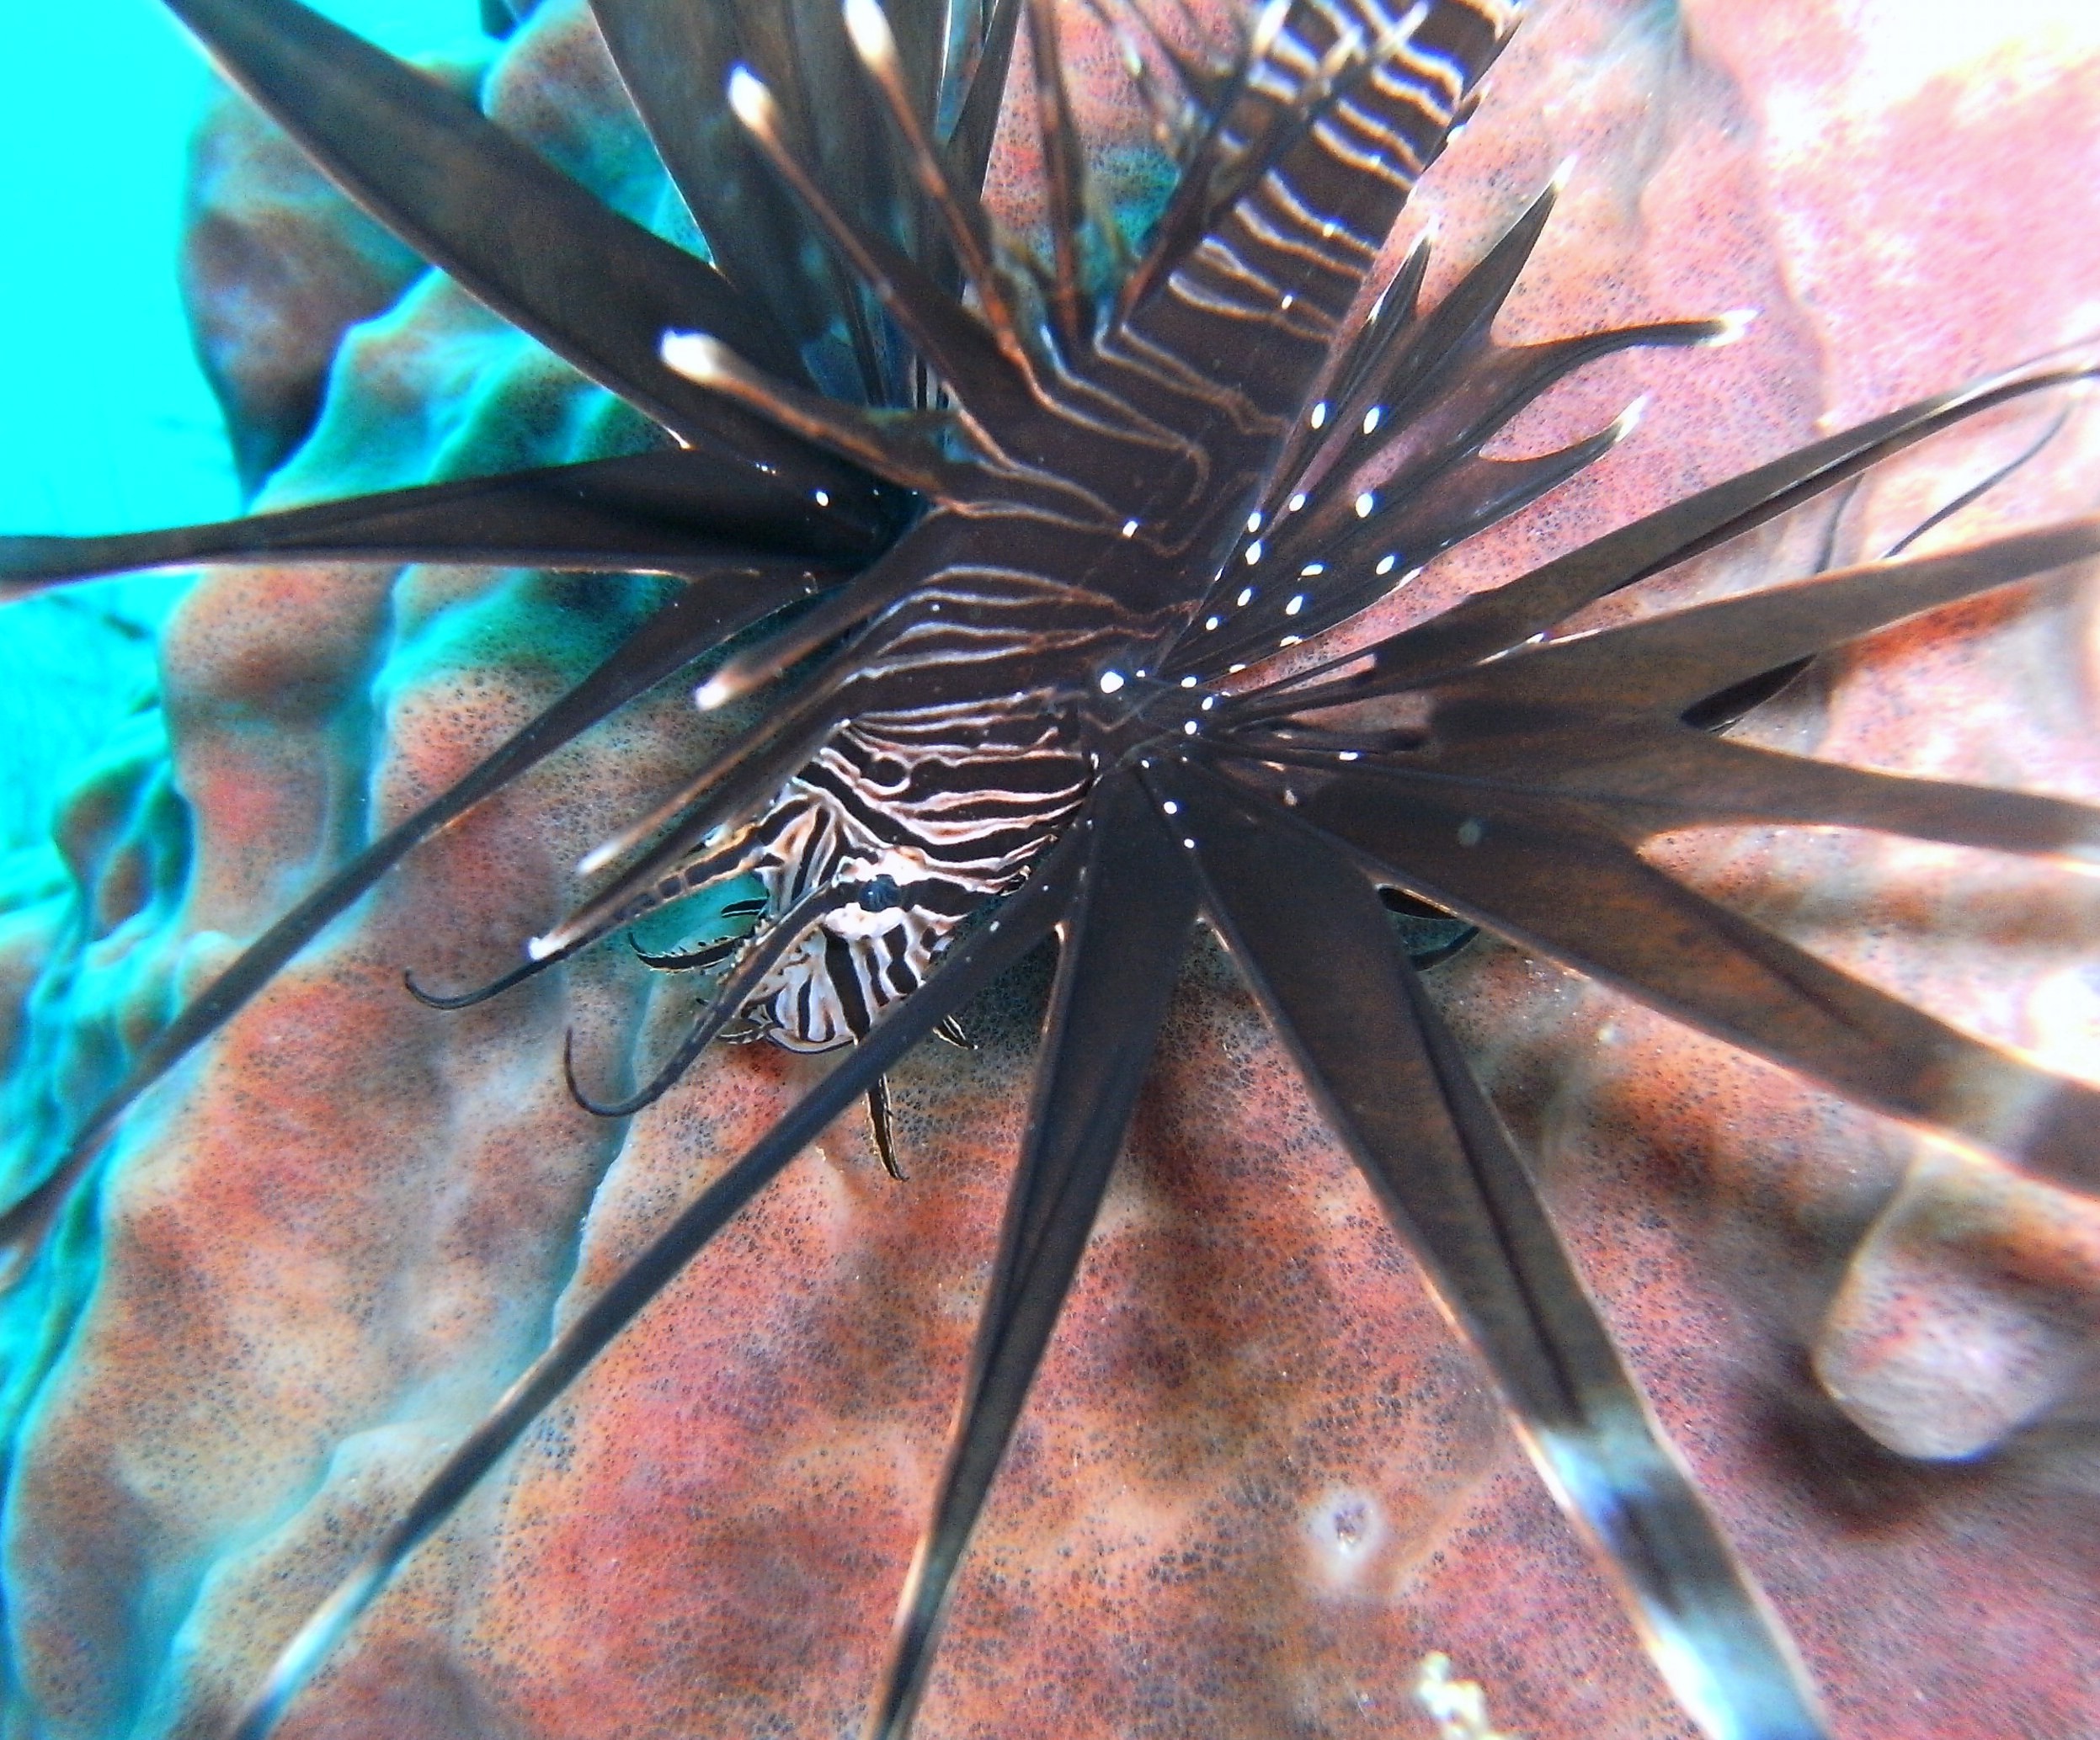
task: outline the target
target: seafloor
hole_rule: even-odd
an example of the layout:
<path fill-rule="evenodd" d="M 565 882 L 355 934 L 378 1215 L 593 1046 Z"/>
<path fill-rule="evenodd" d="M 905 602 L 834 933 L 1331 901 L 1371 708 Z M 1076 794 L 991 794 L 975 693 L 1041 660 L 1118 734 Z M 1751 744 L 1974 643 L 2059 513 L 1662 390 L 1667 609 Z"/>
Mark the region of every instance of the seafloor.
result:
<path fill-rule="evenodd" d="M 822 1067 L 760 1046 L 720 1051 L 630 1123 L 592 1119 L 562 1086 L 564 1030 L 589 1079 L 610 1083 L 662 1048 L 685 998 L 613 948 L 460 1015 L 409 1001 L 402 970 L 448 985 L 491 976 L 562 907 L 577 856 L 675 780 L 718 733 L 674 683 L 557 758 L 418 854 L 130 1118 L 99 1196 L 6 1312 L 5 1720 L 8 1740 L 211 1734 L 312 1603 L 546 1336 Z M 1221 955 L 1189 970 L 1137 1133 L 958 1590 L 923 1736 L 1430 1736 L 1409 1689 L 1426 1652 L 1445 1650 L 1526 1740 L 1632 1740 L 1690 1732 Z M 2100 1731 L 2100 1456 L 2093 1428 L 2100 1218 L 2088 1203 L 1858 1111 L 1548 964 L 1486 941 L 1435 974 L 1658 1408 L 1800 1644 L 1843 1740 L 2073 1740 Z M 904 1185 L 886 1179 L 853 1119 L 800 1161 L 623 1337 L 375 1610 L 285 1722 L 286 1740 L 847 1735 L 857 1728 L 951 1413 L 1022 1108 L 1039 972 L 973 1012 L 978 1052 L 928 1048 L 896 1078 Z M 1432 294 L 1574 153 L 1567 194 L 1506 320 L 1522 336 L 1749 307 L 1759 318 L 1731 349 L 1612 360 L 1558 392 L 1516 435 L 1543 446 L 1651 395 L 1639 434 L 1525 519 L 1450 556 L 1387 609 L 1417 614 L 1815 433 L 2100 333 L 2100 15 L 2084 0 L 1956 7 L 1870 0 L 1563 0 L 1538 7 L 1402 226 L 1438 226 Z M 29 1179 L 170 1011 L 325 869 L 440 787 L 603 655 L 666 583 L 434 567 L 215 569 L 186 582 L 161 638 L 158 689 L 58 806 L 59 870 L 22 872 L 0 932 L 12 1175 Z M 377 235 L 239 107 L 218 109 L 200 151 L 185 281 L 240 460 L 268 505 L 633 449 L 638 422 Z M 2060 866 L 1847 833 L 1686 835 L 1657 847 L 1730 902 L 1969 1030 L 2100 1080 L 2100 881 Z M 2062 572 L 1897 627 L 1832 659 L 1746 729 L 1792 751 L 2100 800 L 2093 586 Z M 671 201 L 578 0 L 548 0 L 488 62 L 447 68 L 501 120 L 623 210 L 678 232 Z M 1756 584 L 1881 547 L 2046 427 L 2056 407 L 2012 412 L 1654 592 L 1667 600 Z M 2092 506 L 2100 425 L 2078 417 L 1940 540 Z M 1090 10 L 1064 7 L 1097 162 L 1136 188 L 1144 136 Z M 1030 221 L 1029 149 L 1014 135 L 996 185 L 1011 222 Z"/>

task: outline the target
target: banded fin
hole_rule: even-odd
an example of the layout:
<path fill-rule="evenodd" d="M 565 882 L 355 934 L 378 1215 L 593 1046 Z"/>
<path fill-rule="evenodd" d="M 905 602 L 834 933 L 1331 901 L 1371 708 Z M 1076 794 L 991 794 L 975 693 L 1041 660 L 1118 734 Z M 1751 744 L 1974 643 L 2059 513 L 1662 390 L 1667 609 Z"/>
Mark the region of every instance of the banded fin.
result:
<path fill-rule="evenodd" d="M 1535 1466 L 1561 1507 L 1589 1540 L 1671 1689 L 1709 1735 L 1728 1740 L 1825 1740 L 1827 1732 L 1805 1673 L 1778 1617 L 1734 1554 L 1615 1347 L 1508 1133 L 1400 949 L 1366 878 L 1345 854 L 1318 834 L 1186 764 L 1158 770 L 1158 788 L 1177 799 L 1205 890 L 1204 907 L 1403 1238 L 1424 1264 L 1437 1296 L 1485 1361 Z"/>
<path fill-rule="evenodd" d="M 923 1691 L 952 1578 L 986 1499 L 1077 1269 L 1136 1105 L 1195 913 L 1195 889 L 1187 868 L 1129 774 L 1107 775 L 1069 838 L 1086 843 L 1087 867 L 1068 918 L 1027 1128 L 973 1351 L 966 1391 L 936 1491 L 933 1517 L 905 1579 L 888 1657 L 867 1729 L 868 1740 L 903 1740 Z"/>
<path fill-rule="evenodd" d="M 1023 887 L 958 942 L 920 991 L 887 1011 L 861 1043 L 663 1230 L 640 1254 L 568 1323 L 450 1454 L 403 1514 L 354 1564 L 282 1650 L 232 1728 L 231 1740 L 265 1740 L 299 1691 L 405 1562 L 479 1485 L 516 1442 L 588 1365 L 745 1205 L 877 1079 L 934 1030 L 1047 936 L 1069 904 L 1079 854 L 1063 849 L 1053 852 Z"/>

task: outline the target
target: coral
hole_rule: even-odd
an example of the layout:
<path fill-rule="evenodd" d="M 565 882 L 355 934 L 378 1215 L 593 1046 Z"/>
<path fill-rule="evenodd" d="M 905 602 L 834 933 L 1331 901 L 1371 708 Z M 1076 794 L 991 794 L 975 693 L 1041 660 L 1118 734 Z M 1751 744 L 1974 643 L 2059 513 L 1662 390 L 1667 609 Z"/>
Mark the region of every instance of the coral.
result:
<path fill-rule="evenodd" d="M 562 1081 L 564 1030 L 586 1082 L 618 1082 L 662 1052 L 686 1012 L 677 987 L 606 948 L 483 1008 L 445 1015 L 399 982 L 477 983 L 546 925 L 581 853 L 675 782 L 735 719 L 702 718 L 676 681 L 579 742 L 416 855 L 136 1111 L 117 1138 L 96 1214 L 69 1224 L 72 1259 L 8 1301 L 13 1446 L 5 1546 L 11 1732 L 79 1739 L 212 1732 L 349 1556 L 399 1509 L 449 1441 L 680 1205 L 826 1066 L 760 1046 L 712 1054 L 665 1099 L 626 1124 L 594 1119 Z M 962 1580 L 919 1731 L 926 1735 L 1426 1735 L 1414 1666 L 1433 1650 L 1484 1685 L 1497 1721 L 1529 1737 L 1682 1734 L 1616 1604 L 1518 1455 L 1471 1360 L 1438 1316 L 1230 969 L 1215 952 L 1186 975 L 1133 1144 Z M 2084 1201 L 1870 1117 L 1562 971 L 1479 944 L 1436 982 L 1520 1131 L 1615 1330 L 1747 1558 L 1800 1639 L 1837 1733 L 1875 1740 L 2071 1735 L 2099 1727 L 2091 1324 L 2100 1296 L 2100 1220 Z M 887 1179 L 856 1120 L 798 1162 L 591 1370 L 363 1623 L 287 1718 L 296 1737 L 832 1734 L 857 1724 L 941 1452 L 1022 1113 L 1042 975 L 1026 971 L 984 999 L 973 1053 L 928 1049 L 898 1071 L 907 1184 Z M 2073 4 L 1933 35 L 1836 0 L 1542 8 L 1495 74 L 1482 117 L 1436 171 L 1417 206 L 1463 261 L 1575 150 L 1570 189 L 1509 323 L 1527 333 L 1755 306 L 1740 344 L 1612 361 L 1555 394 L 1516 438 L 1529 450 L 1592 428 L 1638 390 L 1653 396 L 1638 437 L 1516 524 L 1458 551 L 1388 607 L 1420 613 L 1833 424 L 2089 335 L 2099 279 L 2100 33 Z M 210 571 L 184 596 L 163 636 L 164 758 L 148 714 L 80 787 L 61 823 L 68 891 L 15 911 L 0 970 L 24 999 L 9 1036 L 18 1164 L 27 1169 L 192 989 L 321 871 L 464 770 L 569 683 L 664 596 L 665 582 L 432 567 Z M 239 448 L 268 505 L 640 449 L 649 432 L 434 274 L 407 281 L 402 262 L 256 123 L 230 108 L 212 123 L 189 282 Z M 1954 849 L 1809 832 L 1682 836 L 1673 862 L 1829 957 L 2054 1066 L 2099 1077 L 2100 881 Z M 1876 636 L 1759 717 L 1761 739 L 1801 752 L 2100 798 L 2091 588 L 2055 576 Z M 546 1 L 480 84 L 487 110 L 628 215 L 690 237 L 581 6 Z M 1655 593 L 1672 602 L 1805 571 L 1823 542 L 1884 547 L 1937 503 L 2023 449 L 2047 411 L 2015 412 L 1934 448 L 1841 505 L 1727 550 Z M 2093 433 L 2075 421 L 1949 534 L 2085 504 Z M 1090 130 L 1142 162 L 1104 45 L 1082 57 Z M 998 186 L 1025 221 L 1025 146 L 1009 141 Z"/>

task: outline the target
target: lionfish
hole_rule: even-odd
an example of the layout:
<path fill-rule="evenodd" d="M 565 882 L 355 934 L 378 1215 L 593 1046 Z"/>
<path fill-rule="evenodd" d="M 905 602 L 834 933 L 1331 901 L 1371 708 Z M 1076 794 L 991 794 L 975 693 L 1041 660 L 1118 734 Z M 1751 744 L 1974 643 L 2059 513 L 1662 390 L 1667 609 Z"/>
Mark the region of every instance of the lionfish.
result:
<path fill-rule="evenodd" d="M 1094 1230 L 1197 927 L 1220 939 L 1332 1128 L 1487 1370 L 1539 1476 L 1590 1545 L 1683 1710 L 1714 1737 L 1792 1740 L 1828 1732 L 1797 1653 L 1660 1429 L 1557 1232 L 1527 1165 L 1423 976 L 1484 929 L 1889 1116 L 2081 1191 L 2094 1184 L 2100 1093 L 1948 1026 L 1691 889 L 1639 850 L 1672 828 L 1731 823 L 1835 825 L 2049 858 L 2100 851 L 2100 812 L 2066 801 L 1810 762 L 1728 735 L 1827 650 L 1916 614 L 2100 554 L 2100 519 L 1878 560 L 1585 632 L 1557 632 L 1589 606 L 1774 521 L 1943 428 L 2092 372 L 2075 359 L 1912 404 L 1788 452 L 1391 634 L 1335 637 L 1443 553 L 1563 485 L 1628 434 L 1634 418 L 1528 458 L 1483 451 L 1556 381 L 1616 351 L 1726 343 L 1742 317 L 1685 318 L 1511 345 L 1493 329 L 1554 210 L 1553 187 L 1431 304 L 1428 246 L 1394 247 L 1410 190 L 1473 110 L 1517 19 L 1505 0 L 1266 0 L 1219 58 L 1136 0 L 1100 0 L 1175 171 L 1156 213 L 1131 227 L 1092 189 L 1053 7 L 1018 0 L 591 0 L 615 64 L 706 246 L 703 258 L 610 209 L 452 92 L 290 0 L 168 0 L 220 65 L 352 197 L 481 301 L 653 421 L 665 439 L 642 453 L 337 500 L 176 531 L 0 542 L 10 593 L 142 567 L 323 558 L 675 575 L 684 584 L 578 687 L 310 891 L 178 1012 L 1 1224 L 20 1277 L 33 1271 L 127 1110 L 413 849 L 646 691 L 696 668 L 701 709 L 756 702 L 749 724 L 579 866 L 604 880 L 489 985 L 413 994 L 442 1009 L 484 1003 L 612 936 L 703 989 L 685 1031 L 638 1089 L 598 1100 L 567 1063 L 577 1100 L 609 1119 L 643 1110 L 721 1039 L 842 1055 L 560 1330 L 296 1633 L 233 1730 L 261 1740 L 370 1601 L 605 1347 L 789 1163 L 861 1101 L 896 1173 L 885 1078 L 930 1035 L 966 1042 L 965 1006 L 1053 937 L 1058 955 L 1027 1120 L 955 1423 L 869 1707 L 870 1736 L 905 1735 L 929 1683 L 951 1592 Z M 1002 104 L 1019 100 L 1041 135 L 1044 245 L 1001 231 L 983 198 Z"/>

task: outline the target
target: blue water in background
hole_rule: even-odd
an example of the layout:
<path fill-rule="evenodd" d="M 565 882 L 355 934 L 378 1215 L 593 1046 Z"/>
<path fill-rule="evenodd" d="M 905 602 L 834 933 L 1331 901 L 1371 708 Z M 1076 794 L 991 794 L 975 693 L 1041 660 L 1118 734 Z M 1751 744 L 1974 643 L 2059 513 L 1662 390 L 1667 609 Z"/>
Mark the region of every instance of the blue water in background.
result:
<path fill-rule="evenodd" d="M 8 102 L 0 105 L 0 531 L 81 533 L 128 529 L 228 516 L 239 508 L 219 412 L 192 355 L 176 288 L 175 265 L 188 136 L 209 98 L 211 73 L 192 40 L 156 0 L 67 0 L 66 4 L 9 7 Z M 98 583 L 0 610 L 0 856 L 46 838 L 53 796 L 152 683 L 151 627 L 180 588 L 179 577 L 167 575 Z M 428 53 L 472 37 L 479 25 L 475 0 L 322 0 L 317 8 L 401 55 Z"/>

